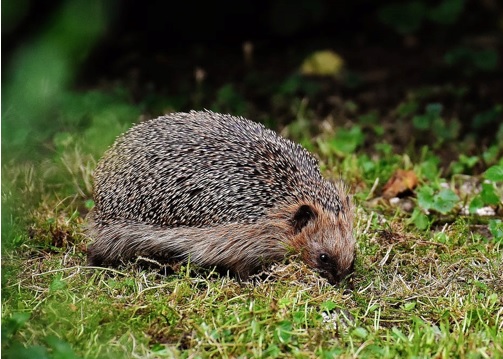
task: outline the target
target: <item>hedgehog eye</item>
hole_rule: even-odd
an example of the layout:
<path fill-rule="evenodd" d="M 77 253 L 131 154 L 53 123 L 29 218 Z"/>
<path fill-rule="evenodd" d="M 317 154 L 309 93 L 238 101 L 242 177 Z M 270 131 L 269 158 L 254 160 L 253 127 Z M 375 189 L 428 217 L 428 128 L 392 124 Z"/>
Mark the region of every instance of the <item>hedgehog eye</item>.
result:
<path fill-rule="evenodd" d="M 328 263 L 329 259 L 329 256 L 327 254 L 323 253 L 321 254 L 320 254 L 319 258 L 321 262 L 326 263 Z"/>
<path fill-rule="evenodd" d="M 291 222 L 297 234 L 298 233 L 309 223 L 310 219 L 311 220 L 316 217 L 316 216 L 313 210 L 310 206 L 306 205 L 301 205 L 298 209 L 291 220 Z"/>

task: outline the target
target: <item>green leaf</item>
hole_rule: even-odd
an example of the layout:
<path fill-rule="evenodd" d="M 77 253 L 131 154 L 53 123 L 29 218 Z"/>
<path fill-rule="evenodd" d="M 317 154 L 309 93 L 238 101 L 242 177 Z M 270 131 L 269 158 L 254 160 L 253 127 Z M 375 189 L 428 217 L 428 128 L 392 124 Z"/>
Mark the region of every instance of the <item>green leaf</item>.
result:
<path fill-rule="evenodd" d="M 292 306 L 292 299 L 290 298 L 280 298 L 278 301 L 278 306 L 281 308 L 287 308 Z"/>
<path fill-rule="evenodd" d="M 293 313 L 293 321 L 298 324 L 301 324 L 305 322 L 306 320 L 306 312 L 304 311 L 298 311 Z"/>
<path fill-rule="evenodd" d="M 326 349 L 320 348 L 316 353 L 317 357 L 321 359 L 332 359 L 337 357 L 342 354 L 343 354 L 343 350 L 340 348 L 334 348 Z"/>
<path fill-rule="evenodd" d="M 497 165 L 490 167 L 484 174 L 484 178 L 491 181 L 498 182 L 503 182 L 503 166 Z"/>
<path fill-rule="evenodd" d="M 90 199 L 89 199 L 85 201 L 85 205 L 84 203 L 86 209 L 92 209 L 95 205 L 95 204 L 94 200 Z"/>
<path fill-rule="evenodd" d="M 52 359 L 76 359 L 80 358 L 75 354 L 69 343 L 53 335 L 46 338 L 46 343 L 52 348 L 53 352 Z"/>
<path fill-rule="evenodd" d="M 366 329 L 361 327 L 356 327 L 352 332 L 353 335 L 362 339 L 365 339 L 368 335 L 369 334 L 367 330 Z"/>
<path fill-rule="evenodd" d="M 426 215 L 416 208 L 413 213 L 411 217 L 412 221 L 417 228 L 421 230 L 424 230 L 430 227 L 430 221 L 427 215 Z"/>
<path fill-rule="evenodd" d="M 472 156 L 460 155 L 460 162 L 461 162 L 467 166 L 465 167 L 472 168 L 479 162 L 479 158 L 476 156 Z"/>
<path fill-rule="evenodd" d="M 429 181 L 434 182 L 436 182 L 435 181 L 439 175 L 439 165 L 440 161 L 438 157 L 434 156 L 430 156 L 426 158 L 425 158 L 420 165 L 421 171 L 421 175 L 428 179 Z"/>
<path fill-rule="evenodd" d="M 503 242 L 503 222 L 499 219 L 493 219 L 495 220 L 490 220 L 489 223 L 488 227 L 490 232 L 493 236 L 495 241 L 498 242 Z"/>
<path fill-rule="evenodd" d="M 431 124 L 430 119 L 428 116 L 424 115 L 415 115 L 412 120 L 413 126 L 417 129 L 421 130 L 425 130 L 429 129 Z"/>
<path fill-rule="evenodd" d="M 30 319 L 32 313 L 24 312 L 17 312 L 12 314 L 10 318 L 4 319 L 2 321 L 2 331 L 1 329 L 2 342 L 3 342 L 16 333 L 19 329 L 23 327 L 26 322 Z"/>
<path fill-rule="evenodd" d="M 273 344 L 270 344 L 266 350 L 264 351 L 263 356 L 265 358 L 277 358 L 281 354 L 281 350 L 280 349 L 277 345 Z"/>
<path fill-rule="evenodd" d="M 434 235 L 435 242 L 436 241 L 440 243 L 447 243 L 449 240 L 449 238 L 445 232 L 439 232 Z"/>
<path fill-rule="evenodd" d="M 426 106 L 425 113 L 427 115 L 431 118 L 429 119 L 434 119 L 440 117 L 443 108 L 442 104 L 438 103 L 431 103 Z"/>
<path fill-rule="evenodd" d="M 401 103 L 396 110 L 398 114 L 401 118 L 414 114 L 418 110 L 419 106 L 419 104 L 415 101 L 409 101 L 407 102 Z"/>
<path fill-rule="evenodd" d="M 438 129 L 439 125 L 443 126 L 443 121 L 440 116 L 443 108 L 442 104 L 436 103 L 431 103 L 426 106 L 424 115 L 418 115 L 414 116 L 412 120 L 414 127 L 420 130 L 426 130 L 431 129 L 435 125 Z"/>
<path fill-rule="evenodd" d="M 455 23 L 464 8 L 465 0 L 444 0 L 439 4 L 433 8 L 429 11 L 428 18 L 433 21 L 442 24 L 451 24 Z"/>
<path fill-rule="evenodd" d="M 416 306 L 416 302 L 408 302 L 406 303 L 402 306 L 405 311 L 409 311 L 413 310 Z"/>
<path fill-rule="evenodd" d="M 375 344 L 371 344 L 366 346 L 359 356 L 359 357 L 363 357 L 378 358 L 386 357 L 387 352 L 387 348 L 379 346 L 380 345 Z"/>
<path fill-rule="evenodd" d="M 499 59 L 498 53 L 494 49 L 479 50 L 463 46 L 459 46 L 447 52 L 444 57 L 445 62 L 449 65 L 459 65 L 463 66 L 468 70 L 492 71 L 497 67 Z"/>
<path fill-rule="evenodd" d="M 469 212 L 472 214 L 476 213 L 477 211 L 478 210 L 484 206 L 484 202 L 480 195 L 477 195 L 477 196 L 473 198 L 469 205 Z"/>
<path fill-rule="evenodd" d="M 484 203 L 488 204 L 497 205 L 502 201 L 498 196 L 493 185 L 488 183 L 483 183 L 482 186 L 482 190 L 480 194 L 481 197 L 484 202 Z"/>
<path fill-rule="evenodd" d="M 418 190 L 417 195 L 418 201 L 418 205 L 425 210 L 429 210 L 431 209 L 443 214 L 445 214 L 452 210 L 456 204 L 459 200 L 459 198 L 452 190 L 448 189 L 442 189 L 438 194 L 434 194 L 434 190 L 430 187 L 424 186 Z"/>
<path fill-rule="evenodd" d="M 498 65 L 499 58 L 498 54 L 495 50 L 491 49 L 479 50 L 481 51 L 474 52 L 473 57 L 473 62 L 476 68 L 483 71 L 491 71 L 496 69 Z"/>
<path fill-rule="evenodd" d="M 339 129 L 336 134 L 334 138 L 330 143 L 332 148 L 339 153 L 346 154 L 353 153 L 359 146 L 363 144 L 365 137 L 360 127 L 359 126 L 355 126 L 348 130 L 344 129 Z"/>
<path fill-rule="evenodd" d="M 408 340 L 408 338 L 404 335 L 402 331 L 396 327 L 394 327 L 393 326 L 392 331 L 395 337 L 402 340 L 403 341 L 407 342 Z"/>
<path fill-rule="evenodd" d="M 404 3 L 400 2 L 383 6 L 379 11 L 378 15 L 380 20 L 385 24 L 391 27 L 400 34 L 409 34 L 418 31 L 422 23 L 426 10 L 424 3 L 420 1 L 411 1 Z"/>
<path fill-rule="evenodd" d="M 290 342 L 291 338 L 292 324 L 290 321 L 283 321 L 278 324 L 278 325 L 275 330 L 275 335 L 276 339 L 280 341 L 282 343 L 286 343 Z"/>
<path fill-rule="evenodd" d="M 417 192 L 418 205 L 423 209 L 426 210 L 433 208 L 434 204 L 434 196 L 433 198 L 434 191 L 431 187 L 427 186 L 422 186 L 424 187 L 419 188 Z"/>
<path fill-rule="evenodd" d="M 433 209 L 443 214 L 450 212 L 460 200 L 458 196 L 450 189 L 442 189 L 435 197 L 434 202 Z"/>
<path fill-rule="evenodd" d="M 62 280 L 60 279 L 62 278 L 61 275 L 57 275 L 52 281 L 49 288 L 51 292 L 59 291 L 60 290 L 66 288 L 67 284 Z"/>
<path fill-rule="evenodd" d="M 19 342 L 15 342 L 13 345 L 6 350 L 2 350 L 2 357 L 8 358 L 23 359 L 48 359 L 50 358 L 47 352 L 46 348 L 38 345 L 33 346 L 25 347 L 21 344 Z"/>
<path fill-rule="evenodd" d="M 358 116 L 358 123 L 362 124 L 375 125 L 377 124 L 379 120 L 379 116 L 377 112 L 376 111 L 372 111 L 362 115 Z"/>
<path fill-rule="evenodd" d="M 485 162 L 488 163 L 492 163 L 497 162 L 498 158 L 500 160 L 500 167 L 503 167 L 501 164 L 503 164 L 503 160 L 502 158 L 501 160 L 499 154 L 500 150 L 500 146 L 496 144 L 492 146 L 491 146 L 485 151 L 482 153 L 482 157 Z M 503 123 L 500 128 L 503 129 Z"/>
<path fill-rule="evenodd" d="M 458 120 L 454 118 L 449 121 L 448 123 L 441 118 L 437 117 L 433 122 L 432 130 L 436 137 L 443 140 L 451 140 L 457 137 L 460 130 L 460 124 Z"/>
<path fill-rule="evenodd" d="M 480 129 L 489 125 L 496 126 L 501 120 L 503 112 L 503 105 L 497 105 L 492 108 L 486 111 L 477 114 L 474 117 L 471 124 L 472 128 L 476 129 Z"/>
<path fill-rule="evenodd" d="M 335 302 L 328 300 L 330 301 L 326 301 L 321 304 L 320 307 L 323 311 L 329 311 L 333 310 L 337 306 Z"/>

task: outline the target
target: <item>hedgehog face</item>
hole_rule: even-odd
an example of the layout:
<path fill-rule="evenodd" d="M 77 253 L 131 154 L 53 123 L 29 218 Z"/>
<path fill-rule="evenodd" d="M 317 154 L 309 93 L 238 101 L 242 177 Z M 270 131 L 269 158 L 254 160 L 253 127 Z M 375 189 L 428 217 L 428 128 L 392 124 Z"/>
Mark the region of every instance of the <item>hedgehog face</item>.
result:
<path fill-rule="evenodd" d="M 300 251 L 303 261 L 316 270 L 332 284 L 337 283 L 353 271 L 355 255 L 355 240 L 352 232 L 353 226 L 353 209 L 348 197 L 343 209 L 337 213 L 334 213 L 316 205 L 303 204 L 299 206 L 291 221 L 295 234 L 293 241 L 294 246 Z"/>

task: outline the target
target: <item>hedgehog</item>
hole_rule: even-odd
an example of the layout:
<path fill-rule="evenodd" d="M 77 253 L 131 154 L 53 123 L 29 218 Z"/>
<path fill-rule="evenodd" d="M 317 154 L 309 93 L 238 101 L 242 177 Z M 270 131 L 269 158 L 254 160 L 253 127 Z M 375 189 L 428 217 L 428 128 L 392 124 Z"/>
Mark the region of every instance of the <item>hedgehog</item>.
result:
<path fill-rule="evenodd" d="M 304 148 L 260 124 L 244 118 L 205 110 L 185 113 L 173 113 L 139 123 L 117 138 L 98 163 L 93 175 L 93 192 L 95 205 L 89 215 L 88 234 L 94 240 L 88 248 L 88 263 L 93 266 L 117 266 L 142 258 L 153 258 L 170 262 L 189 262 L 204 267 L 224 269 L 244 280 L 274 263 L 296 256 L 334 285 L 353 271 L 355 255 L 355 239 L 353 235 L 354 210 L 351 197 L 342 181 L 331 182 L 322 177 L 317 160 Z"/>

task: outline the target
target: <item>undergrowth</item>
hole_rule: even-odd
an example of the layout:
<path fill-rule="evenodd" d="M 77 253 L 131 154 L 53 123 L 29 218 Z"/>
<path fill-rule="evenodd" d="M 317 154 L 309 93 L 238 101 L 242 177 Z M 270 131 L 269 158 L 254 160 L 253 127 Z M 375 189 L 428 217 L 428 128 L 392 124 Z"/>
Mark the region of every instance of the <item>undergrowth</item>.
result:
<path fill-rule="evenodd" d="M 13 159 L 2 163 L 2 356 L 6 358 L 228 357 L 294 357 L 298 358 L 367 357 L 385 357 L 492 358 L 503 357 L 503 225 L 501 221 L 503 191 L 501 145 L 496 143 L 470 158 L 461 156 L 447 167 L 442 165 L 441 150 L 448 138 L 438 139 L 438 146 L 424 145 L 418 150 L 395 151 L 389 142 L 374 140 L 382 132 L 373 118 L 366 126 L 356 124 L 343 128 L 325 119 L 318 121 L 318 131 L 314 134 L 294 130 L 312 116 L 307 110 L 296 111 L 297 120 L 283 130 L 283 134 L 296 139 L 318 155 L 324 175 L 334 181 L 342 177 L 352 189 L 357 207 L 355 233 L 358 243 L 356 270 L 351 279 L 334 287 L 297 261 L 276 265 L 260 277 L 244 283 L 216 272 L 195 270 L 189 265 L 179 266 L 167 277 L 154 270 L 142 270 L 134 265 L 117 269 L 86 267 L 86 247 L 93 240 L 84 234 L 85 217 L 92 205 L 92 171 L 105 147 L 138 116 L 130 116 L 126 122 L 117 113 L 129 113 L 127 105 L 121 105 L 93 93 L 71 102 L 100 98 L 87 114 L 61 112 L 68 122 L 80 123 L 79 116 L 84 116 L 89 125 L 57 133 L 50 144 L 50 154 L 41 159 Z M 393 201 L 381 195 L 384 184 L 401 168 L 415 174 L 418 182 Z M 96 134 L 106 132 L 106 140 Z"/>

